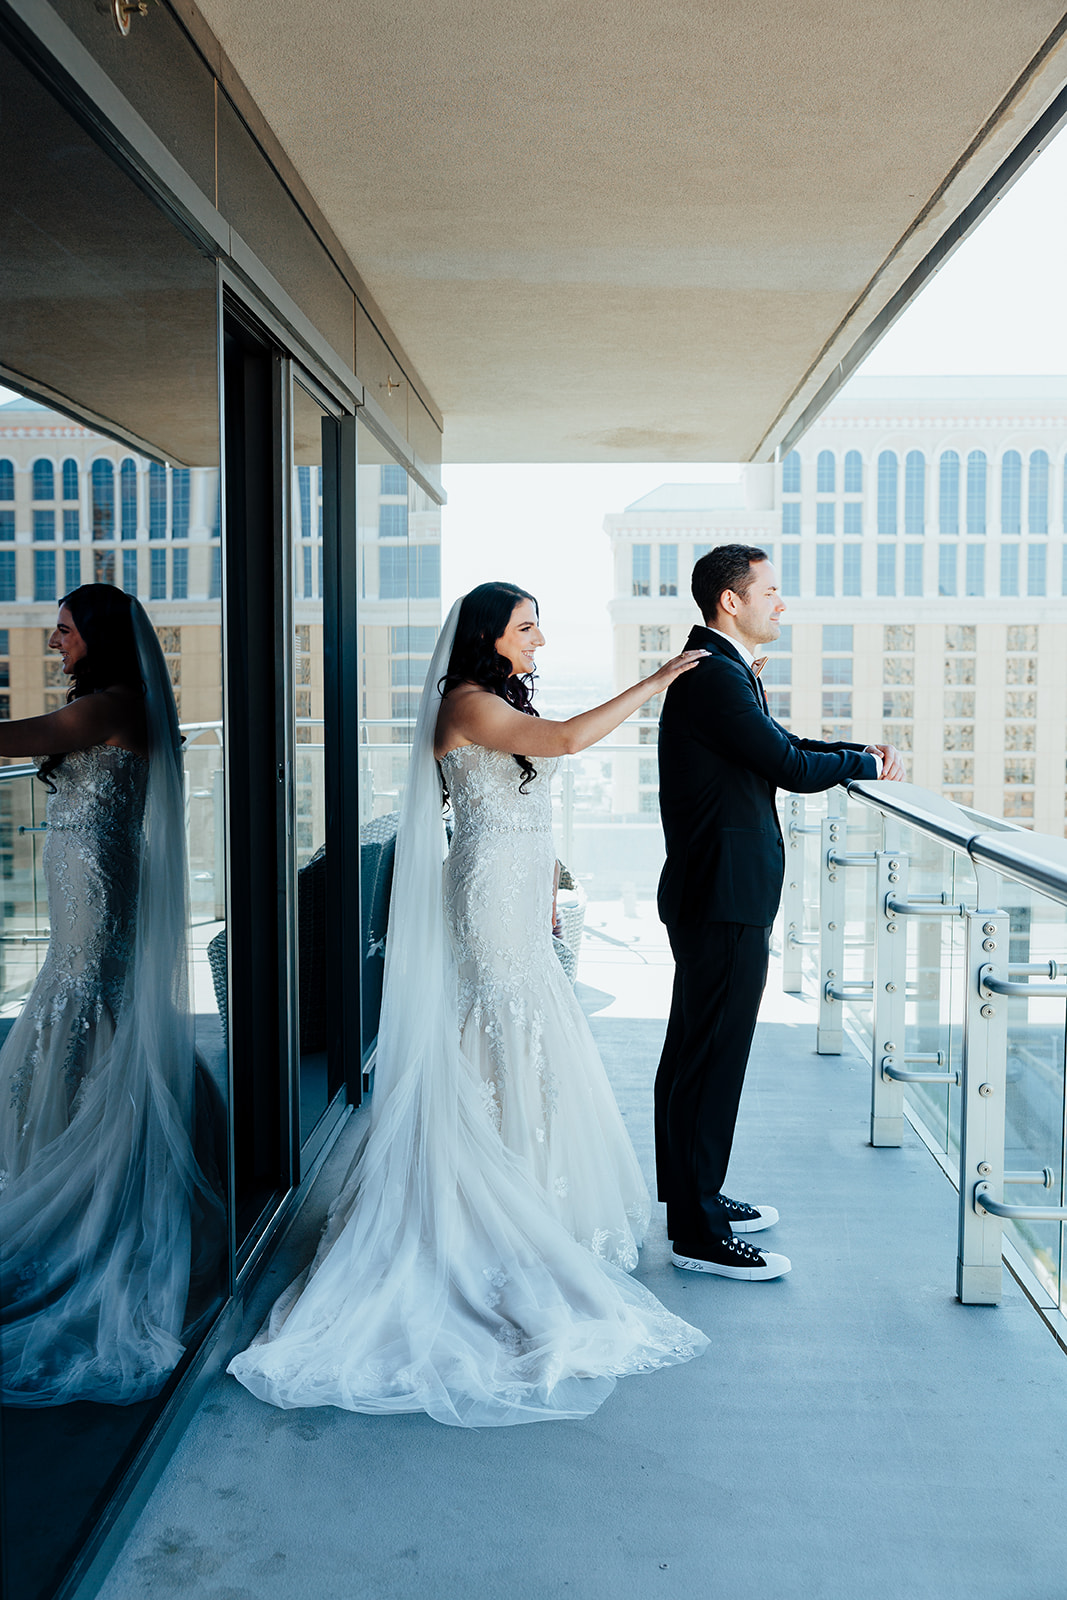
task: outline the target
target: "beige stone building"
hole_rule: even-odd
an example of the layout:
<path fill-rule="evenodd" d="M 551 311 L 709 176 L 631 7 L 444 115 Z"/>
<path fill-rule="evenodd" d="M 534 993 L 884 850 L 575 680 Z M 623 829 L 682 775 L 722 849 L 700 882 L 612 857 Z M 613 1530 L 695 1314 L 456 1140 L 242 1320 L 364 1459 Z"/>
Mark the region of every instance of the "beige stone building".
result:
<path fill-rule="evenodd" d="M 0 407 L 0 716 L 6 719 L 40 714 L 62 704 L 67 688 L 57 657 L 46 648 L 59 597 L 85 582 L 112 582 L 141 598 L 156 625 L 170 666 L 182 723 L 217 721 L 221 716 L 221 552 L 217 469 L 175 468 L 147 458 L 31 400 L 18 398 Z"/>
<path fill-rule="evenodd" d="M 384 459 L 360 460 L 357 497 L 361 605 L 359 624 L 363 676 L 361 686 L 361 767 L 360 812 L 362 821 L 397 809 L 405 775 L 413 723 L 441 620 L 440 509 L 402 468 Z"/>
<path fill-rule="evenodd" d="M 18 398 L 0 407 L 0 718 L 20 718 L 61 705 L 67 687 L 56 656 L 46 649 L 59 597 L 82 582 L 110 581 L 139 596 L 155 622 L 169 660 L 182 723 L 215 722 L 222 716 L 221 613 L 222 570 L 217 470 L 177 468 L 147 458 L 31 400 Z M 440 512 L 430 499 L 384 451 L 370 450 L 359 468 L 359 557 L 361 581 L 364 677 L 361 696 L 365 743 L 391 749 L 367 760 L 376 802 L 365 796 L 369 811 L 391 808 L 403 772 L 393 770 L 393 748 L 405 743 L 440 622 Z M 292 502 L 293 599 L 297 646 L 294 663 L 297 742 L 320 749 L 323 702 L 321 464 L 310 459 L 293 467 Z M 316 795 L 313 812 L 321 811 L 321 773 L 306 781 Z M 322 838 L 321 818 L 301 829 L 309 841 Z"/>
<path fill-rule="evenodd" d="M 714 544 L 736 541 L 762 546 L 777 564 L 789 610 L 764 678 L 774 714 L 788 727 L 814 736 L 889 739 L 905 751 L 911 780 L 980 810 L 1059 835 L 1065 831 L 1065 757 L 1067 753 L 1067 570 L 1064 520 L 1067 442 L 1067 378 L 872 379 L 852 382 L 782 464 L 746 468 L 739 485 L 664 484 L 603 524 L 614 549 L 615 680 L 622 686 L 681 647 L 695 615 L 689 589 L 692 562 Z M 615 802 L 625 810 L 655 809 L 655 769 L 651 758 Z M 655 728 L 644 727 L 638 737 L 654 744 Z"/>

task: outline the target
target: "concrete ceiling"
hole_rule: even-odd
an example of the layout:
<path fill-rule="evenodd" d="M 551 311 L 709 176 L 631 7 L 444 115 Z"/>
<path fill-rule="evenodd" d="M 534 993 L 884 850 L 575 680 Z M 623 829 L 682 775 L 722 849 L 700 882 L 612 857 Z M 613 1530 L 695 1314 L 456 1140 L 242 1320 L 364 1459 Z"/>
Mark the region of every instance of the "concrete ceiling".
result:
<path fill-rule="evenodd" d="M 200 10 L 381 307 L 444 415 L 446 460 L 765 460 L 916 270 L 1067 83 L 1061 0 L 749 0 L 743 4 L 634 0 L 545 0 L 525 6 L 480 0 L 319 0 L 310 8 L 276 0 L 198 0 Z"/>

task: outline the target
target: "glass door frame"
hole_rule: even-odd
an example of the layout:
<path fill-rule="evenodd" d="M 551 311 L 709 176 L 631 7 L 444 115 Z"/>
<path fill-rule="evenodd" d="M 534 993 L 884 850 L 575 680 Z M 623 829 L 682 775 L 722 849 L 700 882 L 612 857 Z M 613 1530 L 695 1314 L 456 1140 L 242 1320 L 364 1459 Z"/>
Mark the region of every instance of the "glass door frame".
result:
<path fill-rule="evenodd" d="M 342 550 L 355 543 L 355 504 L 342 485 L 346 442 L 355 442 L 355 419 L 308 371 L 298 359 L 290 355 L 283 359 L 283 547 L 281 556 L 284 651 L 280 703 L 284 711 L 284 878 L 287 885 L 287 979 L 290 1063 L 289 1106 L 290 1159 L 294 1185 L 302 1181 L 326 1147 L 349 1103 L 352 1080 L 359 1086 L 362 1076 L 346 1069 L 345 1038 L 358 1039 L 358 984 L 354 1033 L 348 1031 L 352 1000 L 344 973 L 359 970 L 359 918 L 351 919 L 348 889 L 352 843 L 344 824 L 350 809 L 358 817 L 358 792 L 347 788 L 348 769 L 341 744 L 347 704 L 354 714 L 358 706 L 346 693 L 342 677 L 348 654 L 344 644 L 346 606 L 355 607 L 355 590 L 345 588 Z M 300 746 L 296 737 L 295 692 L 295 512 L 293 490 L 296 475 L 294 387 L 299 387 L 321 410 L 323 732 L 325 821 L 324 840 L 331 868 L 326 875 L 325 983 L 327 1000 L 328 1105 L 304 1137 L 300 1122 L 301 1053 L 299 1017 L 299 884 L 297 862 L 295 775 Z M 358 914 L 358 829 L 355 840 L 356 908 Z M 352 762 L 351 777 L 358 783 L 358 763 Z M 344 538 L 346 508 L 351 536 Z M 354 495 L 354 461 L 350 476 Z"/>

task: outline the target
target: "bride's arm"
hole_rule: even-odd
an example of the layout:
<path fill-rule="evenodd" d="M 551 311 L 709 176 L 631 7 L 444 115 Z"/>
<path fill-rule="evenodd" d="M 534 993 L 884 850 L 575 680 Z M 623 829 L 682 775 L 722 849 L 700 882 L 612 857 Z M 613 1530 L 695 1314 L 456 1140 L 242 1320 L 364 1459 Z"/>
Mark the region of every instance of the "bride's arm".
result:
<path fill-rule="evenodd" d="M 130 708 L 124 703 L 125 697 L 111 691 L 86 695 L 50 713 L 11 721 L 0 721 L 0 757 L 57 755 L 93 747 L 116 737 L 129 738 L 133 748 Z"/>
<path fill-rule="evenodd" d="M 463 743 L 471 743 L 508 753 L 520 753 L 529 757 L 575 754 L 598 742 L 640 708 L 645 702 L 668 687 L 676 677 L 698 664 L 708 653 L 703 650 L 689 650 L 665 663 L 655 674 L 635 684 L 607 702 L 561 722 L 531 717 L 513 708 L 496 695 L 473 684 L 460 685 L 445 697 L 439 718 L 435 753 L 439 756 Z"/>

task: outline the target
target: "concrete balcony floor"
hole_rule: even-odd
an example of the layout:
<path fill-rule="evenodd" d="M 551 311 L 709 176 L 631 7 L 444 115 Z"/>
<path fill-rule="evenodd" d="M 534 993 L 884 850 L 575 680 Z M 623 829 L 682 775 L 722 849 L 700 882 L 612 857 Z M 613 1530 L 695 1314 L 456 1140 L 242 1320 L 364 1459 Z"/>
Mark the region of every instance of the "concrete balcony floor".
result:
<path fill-rule="evenodd" d="M 1000 1308 L 965 1308 L 954 1302 L 955 1193 L 915 1136 L 897 1151 L 867 1146 L 869 1070 L 850 1046 L 839 1059 L 815 1056 L 813 1005 L 782 994 L 773 970 L 739 1121 L 729 1192 L 778 1205 L 783 1219 L 768 1240 L 794 1260 L 792 1275 L 766 1285 L 684 1275 L 671 1266 L 658 1207 L 638 1274 L 665 1303 L 709 1333 L 711 1349 L 690 1365 L 625 1381 L 590 1420 L 465 1433 L 417 1416 L 385 1419 L 325 1410 L 281 1412 L 260 1404 L 225 1376 L 214 1382 L 101 1591 L 103 1600 L 411 1600 L 506 1596 L 510 1600 L 937 1600 L 1056 1600 L 1067 1592 L 1067 1361 L 1009 1276 Z M 587 941 L 581 992 L 637 1147 L 651 1175 L 651 1088 L 670 970 L 662 935 L 643 916 L 638 955 Z M 273 1296 L 305 1260 L 355 1133 L 349 1127 L 261 1287 L 246 1330 L 250 1336 Z"/>

